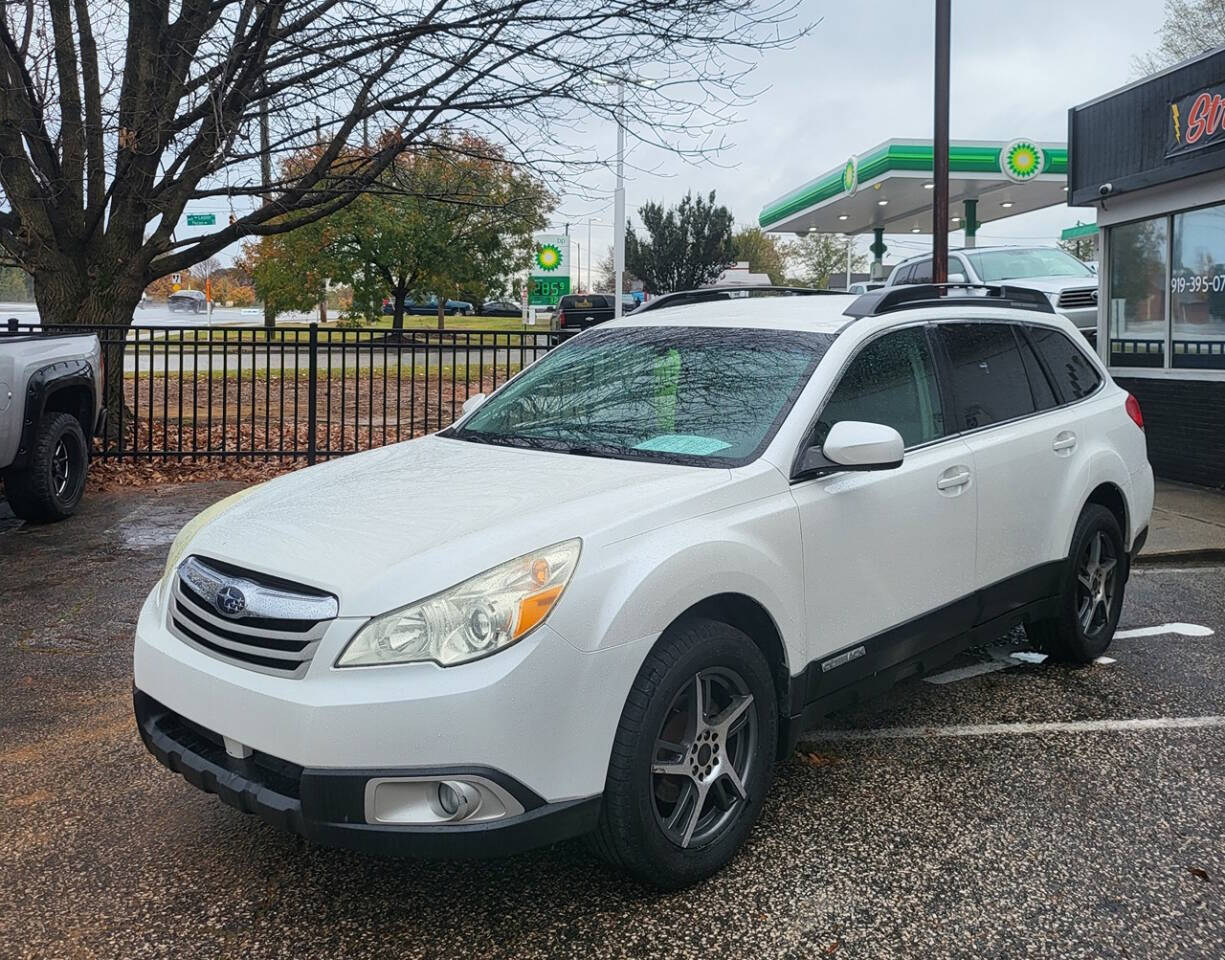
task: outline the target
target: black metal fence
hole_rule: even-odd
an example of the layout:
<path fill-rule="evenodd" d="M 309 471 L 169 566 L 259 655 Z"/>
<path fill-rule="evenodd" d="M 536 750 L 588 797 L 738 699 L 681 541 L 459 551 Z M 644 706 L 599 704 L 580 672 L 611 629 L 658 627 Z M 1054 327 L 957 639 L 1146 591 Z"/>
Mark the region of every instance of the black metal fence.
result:
<path fill-rule="evenodd" d="M 92 332 L 98 335 L 103 351 L 109 414 L 104 436 L 97 439 L 97 455 L 110 459 L 248 458 L 270 460 L 304 459 L 309 463 L 412 438 L 444 428 L 458 418 L 466 398 L 491 391 L 551 349 L 565 333 L 546 329 L 505 331 L 351 329 L 300 327 L 171 326 L 37 328 L 9 321 L 9 331 Z"/>

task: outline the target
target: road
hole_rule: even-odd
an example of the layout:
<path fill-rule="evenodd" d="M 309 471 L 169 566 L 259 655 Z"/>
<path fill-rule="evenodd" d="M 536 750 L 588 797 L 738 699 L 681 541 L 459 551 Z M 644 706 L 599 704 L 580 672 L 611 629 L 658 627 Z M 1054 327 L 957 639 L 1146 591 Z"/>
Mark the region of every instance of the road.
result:
<path fill-rule="evenodd" d="M 133 316 L 133 326 L 139 327 L 162 326 L 263 326 L 263 312 L 261 308 L 215 308 L 211 315 L 171 312 L 166 303 L 158 303 L 137 309 Z M 0 321 L 16 318 L 22 325 L 38 323 L 39 315 L 36 306 L 30 303 L 0 302 Z M 309 322 L 314 314 L 293 312 L 280 314 L 277 319 L 282 322 Z"/>
<path fill-rule="evenodd" d="M 659 897 L 608 871 L 575 843 L 497 862 L 426 863 L 375 859 L 309 846 L 198 792 L 145 755 L 129 715 L 131 628 L 144 593 L 159 575 L 168 543 L 183 520 L 235 486 L 219 483 L 91 495 L 78 518 L 54 527 L 27 530 L 0 510 L 0 668 L 9 689 L 1 700 L 0 957 L 285 957 L 766 957 L 1220 957 L 1225 937 L 1225 653 L 1225 569 L 1138 569 L 1131 581 L 1122 624 L 1143 633 L 1118 638 L 1104 663 L 1082 668 L 1019 661 L 1024 638 L 1011 635 L 810 734 L 798 754 L 781 766 L 762 818 L 744 851 L 726 872 L 692 890 Z"/>

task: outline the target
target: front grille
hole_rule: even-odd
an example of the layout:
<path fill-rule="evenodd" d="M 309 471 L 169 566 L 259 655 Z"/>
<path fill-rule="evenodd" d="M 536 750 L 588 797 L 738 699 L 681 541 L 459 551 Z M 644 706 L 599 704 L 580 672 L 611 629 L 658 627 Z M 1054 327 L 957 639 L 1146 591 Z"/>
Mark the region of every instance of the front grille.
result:
<path fill-rule="evenodd" d="M 209 655 L 265 673 L 296 678 L 303 677 L 329 623 L 338 614 L 336 598 L 312 588 L 290 584 L 266 576 L 190 556 L 178 569 L 175 575 L 169 613 L 170 629 L 178 638 Z M 230 611 L 225 613 L 219 605 L 223 596 L 231 602 Z"/>
<path fill-rule="evenodd" d="M 1071 309 L 1096 308 L 1098 300 L 1096 287 L 1066 290 L 1059 297 L 1058 304 L 1059 308 Z"/>

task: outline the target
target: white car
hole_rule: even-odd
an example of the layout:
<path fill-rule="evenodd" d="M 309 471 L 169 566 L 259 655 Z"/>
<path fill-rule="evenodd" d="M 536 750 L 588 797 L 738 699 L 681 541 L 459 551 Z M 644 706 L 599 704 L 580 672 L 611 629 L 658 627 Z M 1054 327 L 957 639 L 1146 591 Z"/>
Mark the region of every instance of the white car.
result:
<path fill-rule="evenodd" d="M 649 311 L 586 331 L 533 364 L 444 432 L 285 475 L 216 504 L 183 528 L 139 617 L 135 639 L 134 704 L 143 741 L 164 764 L 229 803 L 313 840 L 378 853 L 494 856 L 587 833 L 605 858 L 660 888 L 690 884 L 729 862 L 759 814 L 777 759 L 826 715 L 1025 622 L 1032 640 L 1053 655 L 1084 663 L 1100 655 L 1113 638 L 1131 562 L 1146 536 L 1154 490 L 1139 409 L 1044 298 L 954 297 L 939 288 L 904 288 L 863 295 L 730 300 Z"/>
<path fill-rule="evenodd" d="M 957 249 L 949 252 L 948 281 L 975 284 L 1013 284 L 1041 291 L 1048 297 L 1057 312 L 1066 317 L 1092 342 L 1096 342 L 1098 315 L 1098 278 L 1092 266 L 1054 247 L 1022 247 L 1001 246 Z M 894 267 L 887 281 L 888 286 L 932 283 L 932 255 L 926 254 L 902 261 Z"/>

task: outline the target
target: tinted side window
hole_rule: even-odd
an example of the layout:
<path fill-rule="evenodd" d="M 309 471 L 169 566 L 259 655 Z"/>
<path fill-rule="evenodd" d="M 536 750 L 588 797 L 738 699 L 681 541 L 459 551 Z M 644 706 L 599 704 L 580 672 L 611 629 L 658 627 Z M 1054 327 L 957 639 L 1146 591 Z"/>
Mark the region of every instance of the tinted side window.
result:
<path fill-rule="evenodd" d="M 913 265 L 903 265 L 895 268 L 890 278 L 890 285 L 898 285 L 908 283 L 913 269 Z"/>
<path fill-rule="evenodd" d="M 950 363 L 953 390 L 959 417 L 966 429 L 981 427 L 1034 412 L 1035 406 L 1021 352 L 1011 325 L 999 323 L 954 323 L 939 325 Z"/>
<path fill-rule="evenodd" d="M 898 430 L 908 448 L 944 436 L 944 419 L 934 364 L 923 328 L 915 327 L 887 334 L 869 343 L 850 363 L 824 408 L 815 430 L 815 441 L 822 445 L 832 425 L 845 419 L 885 424 Z"/>
<path fill-rule="evenodd" d="M 914 284 L 922 284 L 931 283 L 933 278 L 932 273 L 932 262 L 929 258 L 915 263 L 908 282 Z"/>
<path fill-rule="evenodd" d="M 1039 353 L 1045 361 L 1064 402 L 1071 402 L 1093 393 L 1101 383 L 1101 377 L 1096 368 L 1078 347 L 1061 331 L 1046 327 L 1029 327 L 1029 335 Z"/>
<path fill-rule="evenodd" d="M 1013 330 L 1020 347 L 1026 372 L 1029 379 L 1032 394 L 1037 410 L 1041 411 L 1053 408 L 1060 402 L 1055 393 L 1050 380 L 1023 329 L 1019 326 L 1014 326 Z"/>

